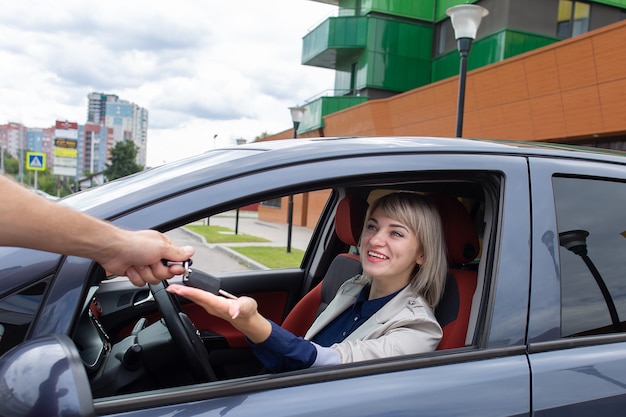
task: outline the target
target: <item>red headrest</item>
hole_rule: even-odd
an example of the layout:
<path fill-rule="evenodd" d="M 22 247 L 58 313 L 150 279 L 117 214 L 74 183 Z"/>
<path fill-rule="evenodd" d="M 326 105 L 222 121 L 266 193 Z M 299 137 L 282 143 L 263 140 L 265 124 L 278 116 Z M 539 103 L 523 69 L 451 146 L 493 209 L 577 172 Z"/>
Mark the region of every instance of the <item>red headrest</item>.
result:
<path fill-rule="evenodd" d="M 364 223 L 367 206 L 367 202 L 364 200 L 352 195 L 349 195 L 341 199 L 337 207 L 335 219 L 335 226 L 336 232 L 340 240 L 345 243 L 352 246 L 358 246 L 358 244 Z"/>
<path fill-rule="evenodd" d="M 448 254 L 448 260 L 450 264 L 455 265 L 464 264 L 473 261 L 479 253 L 479 240 L 476 228 L 469 213 L 463 204 L 457 199 L 447 195 L 437 194 L 433 194 L 428 196 L 438 209 L 442 220 L 445 238 Z"/>

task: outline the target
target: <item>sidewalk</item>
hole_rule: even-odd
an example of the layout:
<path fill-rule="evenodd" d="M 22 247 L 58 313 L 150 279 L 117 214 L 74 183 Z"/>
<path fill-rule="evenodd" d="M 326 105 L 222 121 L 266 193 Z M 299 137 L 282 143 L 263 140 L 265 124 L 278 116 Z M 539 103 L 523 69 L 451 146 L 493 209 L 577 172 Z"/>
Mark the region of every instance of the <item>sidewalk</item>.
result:
<path fill-rule="evenodd" d="M 193 266 L 201 270 L 211 273 L 241 271 L 247 269 L 268 269 L 267 267 L 231 249 L 236 246 L 270 246 L 287 247 L 288 224 L 267 222 L 258 220 L 257 212 L 241 212 L 237 224 L 236 213 L 233 211 L 214 216 L 209 219 L 209 224 L 226 227 L 233 230 L 237 229 L 239 234 L 246 234 L 264 238 L 270 242 L 226 243 L 222 244 L 209 244 L 200 236 L 184 228 L 176 229 L 166 233 L 170 238 L 179 245 L 190 245 L 194 247 L 196 252 L 193 258 Z M 291 244 L 292 248 L 306 250 L 312 233 L 311 229 L 299 226 L 293 226 Z"/>

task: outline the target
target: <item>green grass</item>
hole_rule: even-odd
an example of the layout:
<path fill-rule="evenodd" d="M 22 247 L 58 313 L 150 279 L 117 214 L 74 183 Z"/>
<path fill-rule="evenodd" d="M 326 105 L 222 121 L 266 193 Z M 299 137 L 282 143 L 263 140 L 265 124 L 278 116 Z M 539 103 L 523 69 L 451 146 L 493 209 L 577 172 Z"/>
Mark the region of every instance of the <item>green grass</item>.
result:
<path fill-rule="evenodd" d="M 234 230 L 226 227 L 211 225 L 187 225 L 186 228 L 204 237 L 208 243 L 229 243 L 252 242 L 269 242 L 269 240 L 259 237 L 251 235 L 238 233 L 239 234 L 234 234 Z"/>
<path fill-rule="evenodd" d="M 271 269 L 292 268 L 300 266 L 304 255 L 304 251 L 292 248 L 290 253 L 286 253 L 286 247 L 266 246 L 247 246 L 245 247 L 231 247 L 231 249 Z M 204 237 L 207 243 L 215 244 L 269 242 L 267 239 L 247 234 L 234 234 L 234 230 L 226 227 L 211 225 L 186 225 L 187 229 Z"/>
<path fill-rule="evenodd" d="M 249 246 L 247 247 L 231 247 L 231 249 L 240 253 L 245 256 L 254 260 L 272 269 L 289 268 L 300 267 L 304 255 L 304 251 L 292 248 L 290 253 L 286 253 L 286 247 L 264 246 Z"/>

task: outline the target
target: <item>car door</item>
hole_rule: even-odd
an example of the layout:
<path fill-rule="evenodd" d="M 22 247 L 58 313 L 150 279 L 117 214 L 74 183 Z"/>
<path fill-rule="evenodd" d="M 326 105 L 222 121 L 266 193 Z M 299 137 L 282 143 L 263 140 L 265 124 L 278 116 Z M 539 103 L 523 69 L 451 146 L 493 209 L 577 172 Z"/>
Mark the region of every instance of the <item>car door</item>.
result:
<path fill-rule="evenodd" d="M 626 338 L 622 324 L 626 316 L 626 256 L 626 219 L 624 215 L 626 207 L 626 171 L 622 165 L 575 160 L 530 159 L 533 209 L 533 261 L 531 306 L 529 320 L 529 358 L 532 371 L 533 412 L 538 416 L 587 415 L 621 415 L 626 403 Z"/>
<path fill-rule="evenodd" d="M 530 415 L 530 377 L 525 348 L 525 341 L 530 267 L 529 232 L 531 222 L 526 158 L 511 156 L 448 154 L 444 155 L 397 155 L 381 157 L 355 157 L 341 161 L 321 161 L 301 166 L 283 167 L 271 175 L 278 175 L 284 188 L 302 181 L 315 188 L 317 181 L 347 183 L 389 178 L 389 172 L 396 178 L 406 178 L 418 171 L 447 178 L 460 172 L 472 174 L 473 178 L 497 177 L 499 182 L 493 183 L 489 231 L 490 237 L 484 248 L 484 266 L 480 273 L 487 277 L 477 297 L 478 308 L 468 347 L 449 351 L 363 363 L 238 379 L 200 386 L 175 388 L 155 395 L 141 393 L 123 398 L 102 398 L 95 401 L 97 415 L 113 415 L 120 412 L 138 416 L 164 416 L 182 412 L 199 416 L 222 415 L 319 415 L 323 413 L 350 416 L 412 415 L 497 416 Z M 195 190 L 196 196 L 181 196 L 178 203 L 192 202 L 196 197 L 210 203 L 221 192 L 235 200 L 251 190 L 244 177 L 204 190 Z M 163 208 L 141 214 L 143 219 L 152 219 L 152 224 L 163 224 Z M 267 172 L 254 177 L 259 183 L 268 184 Z"/>

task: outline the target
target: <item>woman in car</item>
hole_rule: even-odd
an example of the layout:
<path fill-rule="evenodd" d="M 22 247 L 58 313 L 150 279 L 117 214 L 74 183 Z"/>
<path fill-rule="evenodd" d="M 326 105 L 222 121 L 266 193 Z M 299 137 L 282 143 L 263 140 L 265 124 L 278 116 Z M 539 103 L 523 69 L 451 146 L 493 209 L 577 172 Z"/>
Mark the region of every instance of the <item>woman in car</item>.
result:
<path fill-rule="evenodd" d="M 347 281 L 341 286 L 333 300 L 314 322 L 304 338 L 297 337 L 258 313 L 256 301 L 249 297 L 235 297 L 224 292 L 219 296 L 194 288 L 178 285 L 168 285 L 168 291 L 189 299 L 202 307 L 209 313 L 228 321 L 246 336 L 259 360 L 271 371 L 283 371 L 425 352 L 435 350 L 442 336 L 442 331 L 434 316 L 433 311 L 443 292 L 447 268 L 442 225 L 437 209 L 419 194 L 400 192 L 386 195 L 375 201 L 368 210 L 360 241 L 360 256 L 363 273 Z"/>

